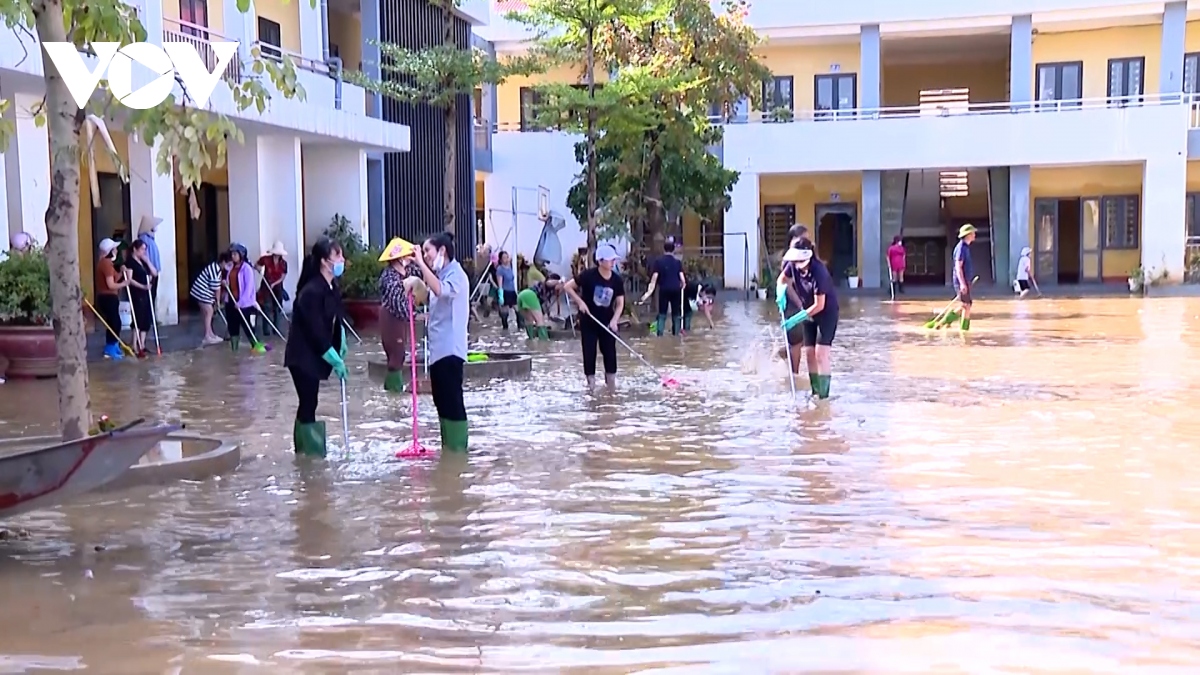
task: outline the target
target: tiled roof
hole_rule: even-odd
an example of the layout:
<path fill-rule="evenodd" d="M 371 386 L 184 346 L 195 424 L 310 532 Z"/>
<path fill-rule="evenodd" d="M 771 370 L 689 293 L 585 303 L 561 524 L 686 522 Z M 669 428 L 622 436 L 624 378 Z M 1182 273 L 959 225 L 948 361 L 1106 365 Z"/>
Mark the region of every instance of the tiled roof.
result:
<path fill-rule="evenodd" d="M 517 12 L 525 10 L 527 7 L 525 0 L 492 0 L 493 8 L 494 11 L 500 13 Z"/>

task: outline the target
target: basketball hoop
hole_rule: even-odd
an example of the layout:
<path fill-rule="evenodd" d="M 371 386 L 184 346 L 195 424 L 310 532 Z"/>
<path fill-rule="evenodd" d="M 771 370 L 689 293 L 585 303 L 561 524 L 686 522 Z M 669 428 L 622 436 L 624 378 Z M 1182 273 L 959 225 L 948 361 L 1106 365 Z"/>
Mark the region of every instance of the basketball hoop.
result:
<path fill-rule="evenodd" d="M 540 186 L 537 188 L 538 194 L 538 216 L 540 220 L 547 221 L 550 216 L 550 193 L 547 188 Z"/>

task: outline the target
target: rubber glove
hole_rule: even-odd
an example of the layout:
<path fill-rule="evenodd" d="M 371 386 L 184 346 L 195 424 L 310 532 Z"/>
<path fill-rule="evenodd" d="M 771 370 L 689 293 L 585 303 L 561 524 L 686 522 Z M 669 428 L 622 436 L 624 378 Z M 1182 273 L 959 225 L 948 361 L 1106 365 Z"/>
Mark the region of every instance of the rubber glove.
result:
<path fill-rule="evenodd" d="M 337 375 L 339 379 L 344 380 L 347 378 L 347 370 L 344 361 L 334 348 L 331 347 L 324 353 L 322 357 L 325 362 L 332 366 L 333 372 Z"/>
<path fill-rule="evenodd" d="M 805 310 L 801 310 L 800 312 L 784 320 L 782 326 L 784 331 L 788 331 L 810 318 L 808 312 Z"/>
<path fill-rule="evenodd" d="M 776 303 L 780 311 L 783 312 L 786 310 L 787 302 L 787 295 L 786 291 L 787 287 L 785 284 L 779 284 L 776 289 Z"/>
<path fill-rule="evenodd" d="M 344 324 L 340 328 L 340 336 L 341 340 L 340 344 L 339 355 L 343 360 L 348 350 L 348 343 Z"/>
<path fill-rule="evenodd" d="M 504 291 L 502 287 L 498 289 L 498 300 L 500 305 L 504 305 Z"/>

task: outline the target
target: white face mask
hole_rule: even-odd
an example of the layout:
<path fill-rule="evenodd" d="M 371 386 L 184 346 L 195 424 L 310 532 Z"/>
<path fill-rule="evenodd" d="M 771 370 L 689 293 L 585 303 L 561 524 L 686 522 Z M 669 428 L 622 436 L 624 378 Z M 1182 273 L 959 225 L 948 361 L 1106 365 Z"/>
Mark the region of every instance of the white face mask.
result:
<path fill-rule="evenodd" d="M 440 271 L 443 269 L 446 263 L 445 261 L 444 254 L 439 252 L 433 264 L 432 268 L 435 272 Z"/>

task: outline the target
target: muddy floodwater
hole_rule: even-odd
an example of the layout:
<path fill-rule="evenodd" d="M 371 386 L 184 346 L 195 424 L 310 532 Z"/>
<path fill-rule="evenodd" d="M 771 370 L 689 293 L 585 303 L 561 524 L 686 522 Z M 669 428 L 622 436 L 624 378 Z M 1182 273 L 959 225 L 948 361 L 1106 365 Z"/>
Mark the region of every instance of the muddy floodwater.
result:
<path fill-rule="evenodd" d="M 727 305 L 715 331 L 701 329 L 685 340 L 634 340 L 656 366 L 684 384 L 666 391 L 652 372 L 624 354 L 618 392 L 585 393 L 575 342 L 529 343 L 536 354 L 533 379 L 469 386 L 466 399 L 472 422 L 471 455 L 415 463 L 390 459 L 409 438 L 409 407 L 365 376 L 372 341 L 349 357 L 352 448 L 341 449 L 337 386 L 326 386 L 319 411 L 330 423 L 330 463 L 299 468 L 289 451 L 294 395 L 278 348 L 263 357 L 213 348 L 138 364 L 96 364 L 90 376 L 94 405 L 119 420 L 141 416 L 186 422 L 190 431 L 239 438 L 247 460 L 237 473 L 218 480 L 105 494 L 7 522 L 30 533 L 27 539 L 0 542 L 0 593 L 9 608 L 0 622 L 0 672 L 177 673 L 859 673 L 1004 672 L 1197 673 L 1200 658 L 1200 300 L 1089 300 L 979 301 L 971 335 L 928 335 L 918 327 L 941 303 L 845 300 L 835 353 L 833 400 L 816 406 L 792 401 L 782 361 L 771 362 L 763 326 L 776 320 L 768 303 Z M 55 394 L 49 383 L 0 384 L 0 436 L 54 433 Z M 493 344 L 525 345 L 489 326 L 477 336 Z M 421 398 L 422 430 L 437 430 L 431 401 Z"/>

